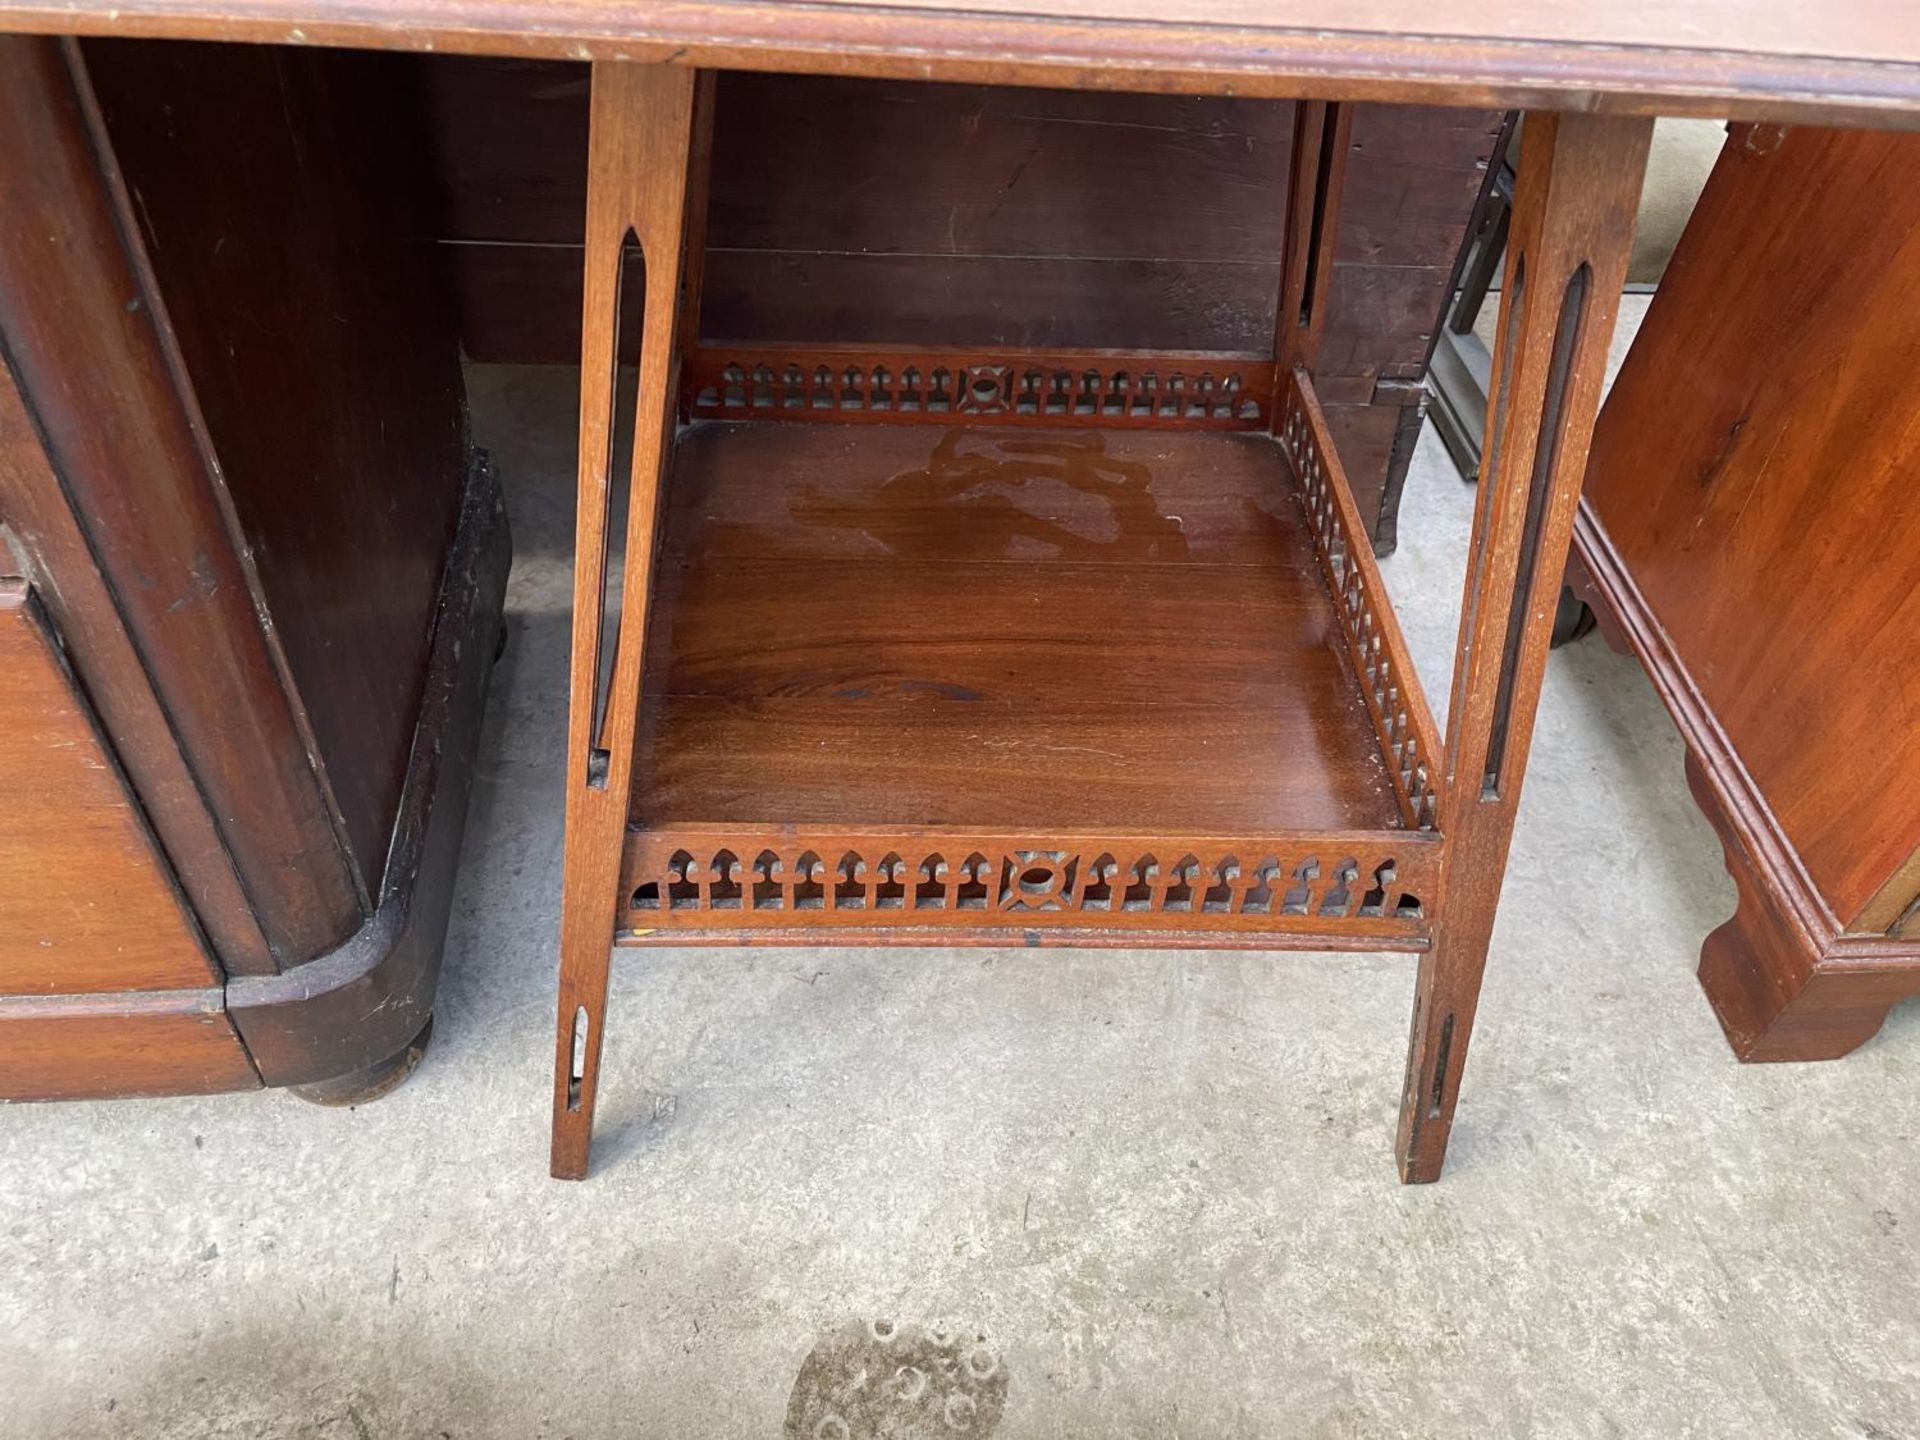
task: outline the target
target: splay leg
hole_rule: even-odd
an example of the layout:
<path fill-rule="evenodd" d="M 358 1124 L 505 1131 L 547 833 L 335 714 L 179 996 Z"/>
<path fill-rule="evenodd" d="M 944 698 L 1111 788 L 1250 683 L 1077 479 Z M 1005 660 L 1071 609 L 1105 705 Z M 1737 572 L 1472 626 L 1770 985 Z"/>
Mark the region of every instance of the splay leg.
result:
<path fill-rule="evenodd" d="M 626 825 L 659 488 L 672 429 L 674 352 L 694 131 L 695 71 L 664 65 L 596 62 L 592 82 L 576 547 L 561 945 L 553 1104 L 551 1171 L 556 1178 L 583 1179 L 587 1173 Z M 608 546 L 620 287 L 637 259 L 644 276 L 641 347 L 619 621 L 607 632 Z"/>
<path fill-rule="evenodd" d="M 1397 1146 L 1402 1180 L 1429 1183 L 1441 1174 L 1477 1003 L 1615 316 L 1625 271 L 1651 127 L 1645 118 L 1535 113 L 1527 117 L 1514 204 L 1489 403 L 1489 415 L 1447 729 L 1440 825 L 1448 840 L 1438 919 L 1430 951 L 1421 958 Z"/>

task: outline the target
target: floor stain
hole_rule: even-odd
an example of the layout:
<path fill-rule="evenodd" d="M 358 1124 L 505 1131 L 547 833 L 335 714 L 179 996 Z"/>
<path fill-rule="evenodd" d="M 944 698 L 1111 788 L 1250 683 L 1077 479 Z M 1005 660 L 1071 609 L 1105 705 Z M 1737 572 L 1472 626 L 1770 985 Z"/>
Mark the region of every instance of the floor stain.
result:
<path fill-rule="evenodd" d="M 1001 1356 L 985 1335 L 959 1326 L 898 1324 L 888 1318 L 869 1321 L 851 1320 L 821 1336 L 801 1366 L 790 1395 L 784 1432 L 785 1440 L 930 1440 L 934 1437 L 990 1436 L 1000 1423 L 1009 1381 Z"/>

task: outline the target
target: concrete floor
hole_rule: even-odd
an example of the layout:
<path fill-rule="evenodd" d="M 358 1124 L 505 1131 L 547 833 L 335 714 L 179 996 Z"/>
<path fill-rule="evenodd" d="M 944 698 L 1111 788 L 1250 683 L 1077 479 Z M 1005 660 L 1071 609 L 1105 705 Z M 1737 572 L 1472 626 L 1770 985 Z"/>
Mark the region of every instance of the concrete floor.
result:
<path fill-rule="evenodd" d="M 1699 940 L 1732 906 L 1716 843 L 1686 797 L 1678 740 L 1636 667 L 1591 640 L 1555 656 L 1447 1177 L 1432 1188 L 1399 1187 L 1390 1154 L 1413 974 L 1405 958 L 1003 951 L 649 952 L 617 962 L 596 1177 L 581 1187 L 545 1178 L 568 559 L 571 397 L 565 373 L 485 370 L 474 374 L 476 419 L 512 487 L 518 542 L 511 643 L 496 676 L 432 1054 L 405 1089 L 359 1111 L 325 1112 L 281 1094 L 0 1110 L 0 1433 L 7 1437 L 770 1437 L 816 1433 L 808 1397 L 943 1322 L 964 1332 L 968 1360 L 932 1381 L 967 1397 L 911 1433 L 1028 1436 L 1920 1436 L 1920 1010 L 1898 1011 L 1879 1040 L 1838 1065 L 1742 1069 L 1731 1057 L 1691 974 Z M 1429 437 L 1408 486 L 1401 552 L 1385 565 L 1431 689 L 1444 688 L 1471 495 Z M 901 1328 L 890 1351 L 864 1328 L 877 1319 Z"/>

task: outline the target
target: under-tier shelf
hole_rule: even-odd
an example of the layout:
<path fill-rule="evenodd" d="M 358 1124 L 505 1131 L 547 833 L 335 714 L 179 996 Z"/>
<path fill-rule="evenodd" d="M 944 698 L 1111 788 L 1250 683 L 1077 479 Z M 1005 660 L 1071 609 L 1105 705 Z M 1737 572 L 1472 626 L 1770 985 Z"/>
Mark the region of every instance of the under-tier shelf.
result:
<path fill-rule="evenodd" d="M 695 929 L 749 938 L 818 929 L 918 928 L 1096 932 L 1219 932 L 1210 943 L 1270 943 L 1282 931 L 1317 944 L 1423 942 L 1437 846 L 1422 743 L 1426 715 L 1380 644 L 1379 598 L 1358 571 L 1304 410 L 1290 434 L 865 424 L 700 423 L 681 433 L 671 466 L 648 639 L 621 922 L 628 939 Z"/>

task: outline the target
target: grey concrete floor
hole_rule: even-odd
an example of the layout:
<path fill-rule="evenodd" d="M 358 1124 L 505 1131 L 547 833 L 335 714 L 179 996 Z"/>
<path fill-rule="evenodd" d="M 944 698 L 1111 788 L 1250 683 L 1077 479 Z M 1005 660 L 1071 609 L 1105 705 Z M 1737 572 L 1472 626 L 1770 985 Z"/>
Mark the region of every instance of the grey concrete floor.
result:
<path fill-rule="evenodd" d="M 820 1340 L 871 1320 L 953 1325 L 993 1346 L 1004 1404 L 973 1411 L 971 1433 L 1013 1436 L 1920 1436 L 1920 1012 L 1897 1012 L 1881 1037 L 1843 1064 L 1745 1069 L 1733 1061 L 1692 976 L 1697 944 L 1733 902 L 1714 840 L 1686 797 L 1678 739 L 1636 668 L 1592 640 L 1555 655 L 1446 1179 L 1428 1188 L 1397 1185 L 1390 1152 L 1413 978 L 1406 958 L 1177 953 L 877 950 L 629 953 L 617 961 L 596 1177 L 580 1186 L 545 1178 L 557 894 L 572 395 L 566 372 L 476 370 L 475 417 L 511 486 L 519 542 L 509 647 L 495 679 L 432 1053 L 407 1087 L 371 1107 L 330 1113 L 283 1095 L 0 1109 L 0 1433 L 8 1437 L 779 1437 L 797 1376 Z M 1431 689 L 1444 689 L 1471 496 L 1428 438 L 1408 486 L 1401 552 L 1385 565 Z"/>

